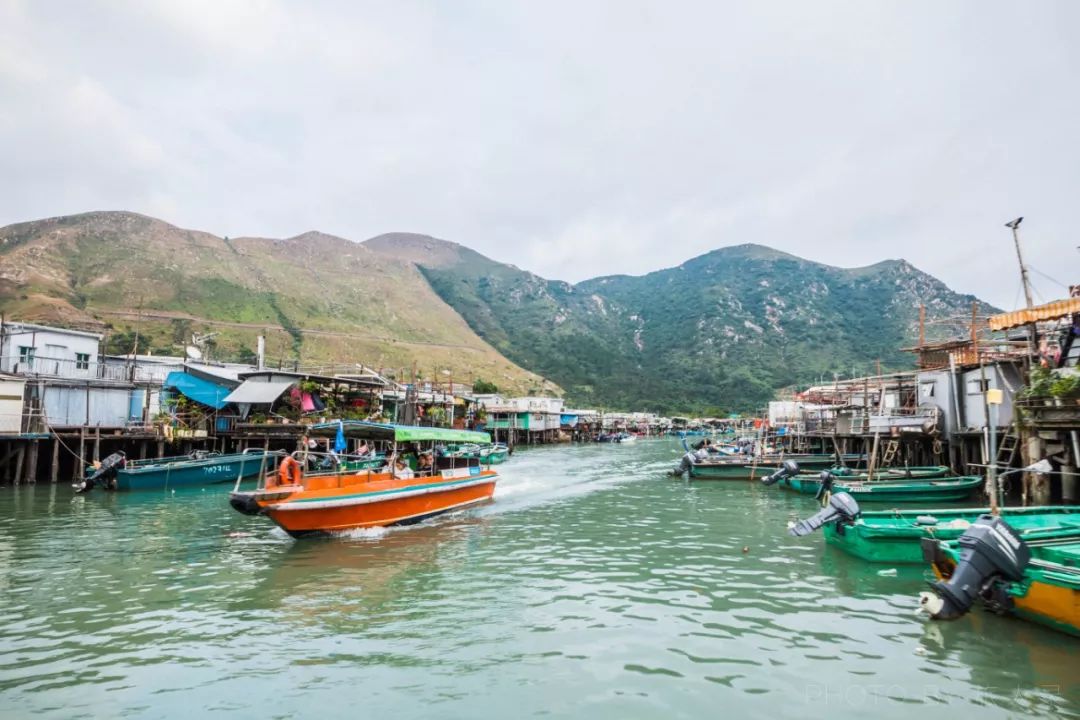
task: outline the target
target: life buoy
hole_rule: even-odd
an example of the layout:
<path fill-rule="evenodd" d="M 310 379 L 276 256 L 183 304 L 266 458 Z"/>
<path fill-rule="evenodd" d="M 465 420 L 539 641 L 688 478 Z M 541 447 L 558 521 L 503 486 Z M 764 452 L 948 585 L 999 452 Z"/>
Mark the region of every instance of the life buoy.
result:
<path fill-rule="evenodd" d="M 302 475 L 299 462 L 293 456 L 286 456 L 281 463 L 278 470 L 278 485 L 300 485 Z"/>

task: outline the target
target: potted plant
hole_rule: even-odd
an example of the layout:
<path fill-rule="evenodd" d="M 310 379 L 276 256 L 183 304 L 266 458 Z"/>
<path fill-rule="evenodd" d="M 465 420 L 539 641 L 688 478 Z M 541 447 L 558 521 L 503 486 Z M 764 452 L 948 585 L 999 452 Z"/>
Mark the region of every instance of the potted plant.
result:
<path fill-rule="evenodd" d="M 1062 400 L 1076 398 L 1080 393 L 1080 375 L 1072 373 L 1066 374 L 1059 374 L 1054 377 L 1049 386 L 1050 395 L 1056 399 L 1060 405 Z"/>

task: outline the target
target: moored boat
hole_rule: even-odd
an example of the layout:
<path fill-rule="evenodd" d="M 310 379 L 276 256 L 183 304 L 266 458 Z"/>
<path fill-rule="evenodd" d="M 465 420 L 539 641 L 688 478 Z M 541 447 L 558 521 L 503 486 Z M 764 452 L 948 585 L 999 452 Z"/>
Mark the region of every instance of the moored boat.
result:
<path fill-rule="evenodd" d="M 824 485 L 828 485 L 827 489 L 836 493 L 843 492 L 849 494 L 860 503 L 871 502 L 912 503 L 959 502 L 967 499 L 984 484 L 982 478 L 974 476 L 943 477 L 911 480 L 907 479 L 863 481 L 859 480 L 851 481 L 844 477 L 837 477 L 830 474 L 831 481 L 820 478 L 810 478 L 801 475 L 784 479 L 781 486 L 803 494 L 818 495 Z"/>
<path fill-rule="evenodd" d="M 128 460 L 123 453 L 114 453 L 96 467 L 88 468 L 85 479 L 75 487 L 81 493 L 99 485 L 106 489 L 125 491 L 134 490 L 156 490 L 244 481 L 257 477 L 269 467 L 274 465 L 279 454 L 258 449 L 250 449 L 242 453 L 223 454 L 199 451 L 186 455 L 152 459 Z"/>
<path fill-rule="evenodd" d="M 840 482 L 900 482 L 919 479 L 933 479 L 945 477 L 951 470 L 946 466 L 920 466 L 920 467 L 886 468 L 876 470 L 872 478 L 866 471 L 853 471 L 847 468 L 827 468 Z M 812 495 L 817 493 L 820 486 L 820 473 L 803 473 L 798 476 L 797 487 L 791 483 L 792 478 L 786 478 L 780 483 L 781 487 Z"/>
<path fill-rule="evenodd" d="M 439 514 L 490 501 L 499 475 L 495 471 L 481 466 L 479 459 L 442 456 L 434 459 L 434 464 L 415 473 L 403 463 L 380 470 L 349 471 L 341 469 L 305 474 L 296 458 L 288 457 L 274 472 L 267 474 L 255 491 L 234 490 L 230 497 L 230 505 L 243 514 L 264 515 L 292 536 L 416 522 Z M 390 458 L 400 460 L 401 444 L 468 443 L 491 444 L 487 433 L 437 428 L 390 425 L 351 421 L 313 426 L 308 433 L 313 436 L 332 436 L 337 435 L 390 444 Z"/>
<path fill-rule="evenodd" d="M 919 607 L 935 619 L 954 619 L 966 614 L 977 601 L 995 613 L 1012 615 L 1080 637 L 1080 529 L 1041 539 L 1024 539 L 1005 518 L 987 514 L 981 516 L 955 541 L 922 539 L 924 556 L 939 579 L 929 591 L 921 594 Z"/>
<path fill-rule="evenodd" d="M 958 509 L 954 508 L 938 509 L 867 511 L 852 519 L 841 519 L 823 527 L 826 542 L 868 562 L 893 563 L 920 563 L 924 561 L 920 543 L 922 537 L 946 541 L 957 540 L 980 516 L 990 512 L 989 508 Z M 1072 531 L 1080 533 L 1080 506 L 1039 506 L 1001 509 L 1001 513 L 1021 538 L 1030 541 L 1040 540 Z"/>
<path fill-rule="evenodd" d="M 810 470 L 831 468 L 838 463 L 855 466 L 865 461 L 865 456 L 854 454 L 843 455 L 827 454 L 799 454 L 754 456 L 750 455 L 735 456 L 723 455 L 701 459 L 690 459 L 691 454 L 683 461 L 684 469 L 688 471 L 690 477 L 696 479 L 715 479 L 752 480 L 767 476 L 774 472 L 784 461 L 789 460 L 796 462 L 800 469 Z"/>

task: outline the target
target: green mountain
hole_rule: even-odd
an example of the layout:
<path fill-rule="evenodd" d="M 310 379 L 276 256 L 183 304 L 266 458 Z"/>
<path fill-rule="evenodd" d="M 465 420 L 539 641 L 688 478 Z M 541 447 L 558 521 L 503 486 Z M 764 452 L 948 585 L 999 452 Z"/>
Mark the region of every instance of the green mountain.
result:
<path fill-rule="evenodd" d="M 153 218 L 126 212 L 95 212 L 16 224 L 0 228 L 0 309 L 9 319 L 86 328 L 106 333 L 111 352 L 130 352 L 137 334 L 139 351 L 181 355 L 193 331 L 216 333 L 216 359 L 251 359 L 258 334 L 266 335 L 269 362 L 361 362 L 402 378 L 413 376 L 461 381 L 479 378 L 516 392 L 543 389 L 545 381 L 508 361 L 473 332 L 461 317 L 435 294 L 415 265 L 338 237 L 312 231 L 289 239 L 229 238 L 183 229 Z"/>
<path fill-rule="evenodd" d="M 392 233 L 359 243 L 313 231 L 290 239 L 227 238 L 181 228 L 130 212 L 95 212 L 0 227 L 0 309 L 10 319 L 96 328 L 108 332 L 110 350 L 129 351 L 138 333 L 140 350 L 178 354 L 193 331 L 215 332 L 219 359 L 249 358 L 256 334 L 266 334 L 271 361 L 360 361 L 399 376 L 444 377 L 488 380 L 511 392 L 558 392 L 561 385 L 573 405 L 713 414 L 759 407 L 780 388 L 853 372 L 870 373 L 878 359 L 885 368 L 910 368 L 913 358 L 899 350 L 917 339 L 919 303 L 926 304 L 931 337 L 965 333 L 941 321 L 969 314 L 975 298 L 958 294 L 901 259 L 855 269 L 829 267 L 756 245 L 730 246 L 640 277 L 610 276 L 573 284 L 550 280 L 490 259 L 463 246 L 422 235 Z"/>
<path fill-rule="evenodd" d="M 492 260 L 461 246 L 421 236 L 394 234 L 368 240 L 371 249 L 417 263 L 435 291 L 481 336 L 512 361 L 560 383 L 574 404 L 706 413 L 757 408 L 783 387 L 854 372 L 870 374 L 879 359 L 885 368 L 912 368 L 913 356 L 900 350 L 917 340 L 919 304 L 926 304 L 929 338 L 964 333 L 963 325 L 950 326 L 947 319 L 969 315 L 974 296 L 957 294 L 904 260 L 889 260 L 864 268 L 844 269 L 813 262 L 754 244 L 722 248 L 675 267 L 639 276 L 602 277 L 575 284 L 552 281 Z M 980 313 L 994 310 L 979 302 Z"/>

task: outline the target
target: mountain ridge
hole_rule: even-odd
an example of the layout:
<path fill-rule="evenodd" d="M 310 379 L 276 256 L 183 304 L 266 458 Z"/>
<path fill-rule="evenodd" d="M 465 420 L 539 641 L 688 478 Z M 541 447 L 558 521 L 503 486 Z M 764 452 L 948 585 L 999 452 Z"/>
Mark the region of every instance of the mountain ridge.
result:
<path fill-rule="evenodd" d="M 752 408 L 773 396 L 775 389 L 882 359 L 887 367 L 911 366 L 911 358 L 898 352 L 915 338 L 919 303 L 936 324 L 977 304 L 984 312 L 994 309 L 970 295 L 960 295 L 904 259 L 888 259 L 854 269 L 827 265 L 754 243 L 731 244 L 642 275 L 607 275 L 572 283 L 549 279 L 483 255 L 465 245 L 418 233 L 385 233 L 361 242 L 311 229 L 288 238 L 220 237 L 136 213 L 97 211 L 0 227 L 0 309 L 63 322 L 111 323 L 125 311 L 181 312 L 195 319 L 173 318 L 155 331 L 162 343 L 171 331 L 174 344 L 191 321 L 238 326 L 223 332 L 225 346 L 237 346 L 245 336 L 242 327 L 282 327 L 275 351 L 282 356 L 342 357 L 364 351 L 368 364 L 429 365 L 420 347 L 466 348 L 469 352 L 444 351 L 434 365 L 450 364 L 459 378 L 476 362 L 480 373 L 520 389 L 549 392 L 544 376 L 567 389 L 571 402 L 611 407 L 711 411 Z"/>

